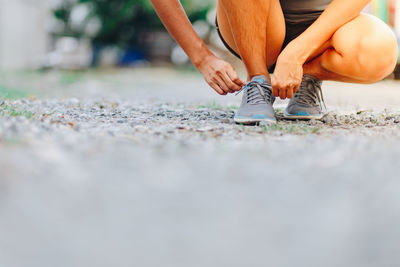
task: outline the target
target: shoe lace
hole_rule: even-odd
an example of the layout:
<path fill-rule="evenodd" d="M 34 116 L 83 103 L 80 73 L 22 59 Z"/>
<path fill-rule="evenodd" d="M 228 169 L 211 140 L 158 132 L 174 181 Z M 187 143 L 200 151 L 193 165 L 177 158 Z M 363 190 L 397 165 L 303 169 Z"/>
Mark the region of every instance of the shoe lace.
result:
<path fill-rule="evenodd" d="M 323 105 L 326 110 L 326 107 L 321 87 L 321 82 L 315 78 L 310 76 L 305 75 L 299 89 L 294 96 L 297 100 L 298 103 L 318 107 Z"/>
<path fill-rule="evenodd" d="M 262 104 L 269 103 L 273 101 L 272 91 L 270 85 L 266 83 L 260 83 L 256 81 L 250 81 L 239 91 L 235 94 L 237 95 L 242 92 L 242 91 L 247 90 L 247 103 L 252 104 Z"/>

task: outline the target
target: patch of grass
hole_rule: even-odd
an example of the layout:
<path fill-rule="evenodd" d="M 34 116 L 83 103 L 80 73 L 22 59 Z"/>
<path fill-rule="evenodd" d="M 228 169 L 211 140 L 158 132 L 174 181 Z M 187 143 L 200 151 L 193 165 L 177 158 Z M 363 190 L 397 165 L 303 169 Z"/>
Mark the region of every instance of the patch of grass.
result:
<path fill-rule="evenodd" d="M 227 107 L 227 108 L 231 110 L 238 110 L 239 108 L 239 106 L 232 105 Z"/>
<path fill-rule="evenodd" d="M 193 65 L 194 64 L 188 64 L 190 65 L 174 66 L 173 68 L 182 74 L 186 74 L 191 73 L 189 74 L 194 74 L 198 75 L 198 71 L 197 70 Z"/>
<path fill-rule="evenodd" d="M 63 85 L 70 85 L 78 82 L 82 80 L 83 76 L 84 76 L 82 72 L 74 71 L 62 71 L 60 74 L 60 83 Z"/>
<path fill-rule="evenodd" d="M 278 108 L 276 108 L 275 111 L 276 116 L 279 117 L 283 117 L 284 109 Z"/>
<path fill-rule="evenodd" d="M 14 100 L 17 99 L 26 98 L 28 95 L 29 94 L 25 91 L 20 89 L 9 87 L 4 85 L 0 85 L 0 100 L 1 98 L 6 99 L 10 99 Z"/>
<path fill-rule="evenodd" d="M 8 145 L 13 146 L 22 144 L 22 140 L 18 138 L 14 137 L 8 137 L 10 138 L 0 139 L 0 143 L 5 143 L 3 144 Z"/>
<path fill-rule="evenodd" d="M 0 107 L 0 116 L 5 116 L 16 117 L 23 116 L 28 119 L 32 119 L 33 118 L 35 114 L 32 112 L 28 110 L 19 110 L 13 107 L 7 106 L 8 105 L 4 105 Z"/>

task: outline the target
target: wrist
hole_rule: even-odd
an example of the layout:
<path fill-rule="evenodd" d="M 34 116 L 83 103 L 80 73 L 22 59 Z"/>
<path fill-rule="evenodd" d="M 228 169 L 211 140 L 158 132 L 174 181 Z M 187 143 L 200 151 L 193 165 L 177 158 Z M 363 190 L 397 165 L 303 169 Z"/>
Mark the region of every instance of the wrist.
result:
<path fill-rule="evenodd" d="M 285 54 L 287 58 L 288 58 L 293 61 L 300 64 L 304 64 L 318 47 L 314 47 L 314 44 L 309 44 L 301 39 L 297 38 L 288 44 L 284 50 L 283 49 L 282 54 Z"/>
<path fill-rule="evenodd" d="M 285 59 L 289 60 L 293 63 L 298 64 L 304 64 L 308 58 L 307 51 L 301 47 L 298 46 L 298 45 L 291 43 L 289 43 L 286 47 L 281 53 L 278 60 L 279 62 L 279 59 Z"/>
<path fill-rule="evenodd" d="M 206 62 L 212 57 L 214 57 L 213 53 L 204 45 L 196 51 L 195 51 L 194 55 L 190 57 L 193 64 L 197 69 L 201 68 L 202 65 Z"/>

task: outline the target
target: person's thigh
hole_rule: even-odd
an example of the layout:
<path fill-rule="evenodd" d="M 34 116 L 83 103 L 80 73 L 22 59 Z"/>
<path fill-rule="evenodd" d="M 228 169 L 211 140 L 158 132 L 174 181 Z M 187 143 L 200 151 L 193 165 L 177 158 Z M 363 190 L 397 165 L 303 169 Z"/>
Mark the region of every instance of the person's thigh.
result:
<path fill-rule="evenodd" d="M 380 80 L 391 73 L 396 65 L 398 50 L 396 39 L 390 28 L 381 20 L 373 16 L 365 14 L 362 14 L 341 27 L 332 37 L 329 43 L 330 47 L 322 56 L 322 66 L 332 72 L 348 77 L 353 77 L 358 80 L 366 82 L 372 82 Z"/>
<path fill-rule="evenodd" d="M 267 28 L 267 32 L 262 34 L 266 34 L 267 38 L 266 51 L 267 49 L 267 66 L 270 67 L 275 63 L 281 51 L 281 48 L 285 38 L 285 22 L 283 13 L 280 4 L 279 0 L 270 0 L 269 4 L 271 4 L 269 14 L 265 14 L 265 19 L 268 23 Z M 220 2 L 218 2 L 217 11 L 218 28 L 224 40 L 234 52 L 240 55 L 240 52 L 237 46 L 232 32 L 235 29 L 231 29 L 229 21 L 222 6 Z M 258 4 L 260 1 L 243 1 L 244 5 L 254 4 Z M 255 36 L 259 34 L 258 29 L 246 29 L 246 30 L 255 32 Z M 267 3 L 269 1 L 264 1 Z M 257 39 L 255 37 L 255 42 Z"/>

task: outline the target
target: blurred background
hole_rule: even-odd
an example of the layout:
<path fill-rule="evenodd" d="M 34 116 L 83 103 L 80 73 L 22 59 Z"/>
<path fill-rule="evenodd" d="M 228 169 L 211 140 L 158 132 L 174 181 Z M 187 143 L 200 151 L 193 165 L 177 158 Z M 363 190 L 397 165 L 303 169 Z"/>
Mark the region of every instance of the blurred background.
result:
<path fill-rule="evenodd" d="M 0 31 L 0 65 L 2 69 L 10 69 L 33 68 L 37 69 L 50 68 L 77 69 L 93 67 L 135 66 L 139 65 L 167 63 L 184 64 L 187 59 L 166 32 L 152 8 L 149 0 L 118 0 L 114 1 L 92 0 L 26 0 L 6 1 L 1 0 L 0 18 L 1 22 Z M 198 33 L 208 41 L 212 37 L 214 1 L 206 0 L 183 0 L 183 4 Z"/>
<path fill-rule="evenodd" d="M 180 65 L 185 65 L 189 63 L 187 57 L 166 32 L 152 8 L 149 0 L 116 0 L 112 1 L 96 0 L 0 0 L 0 69 L 46 69 L 50 68 L 69 69 L 84 69 L 94 67 L 125 67 L 167 64 Z M 215 11 L 215 1 L 209 0 L 183 0 L 182 2 L 197 32 L 215 52 L 224 54 L 225 50 L 214 29 Z M 379 17 L 391 26 L 396 35 L 400 37 L 400 0 L 374 0 L 366 11 Z"/>

